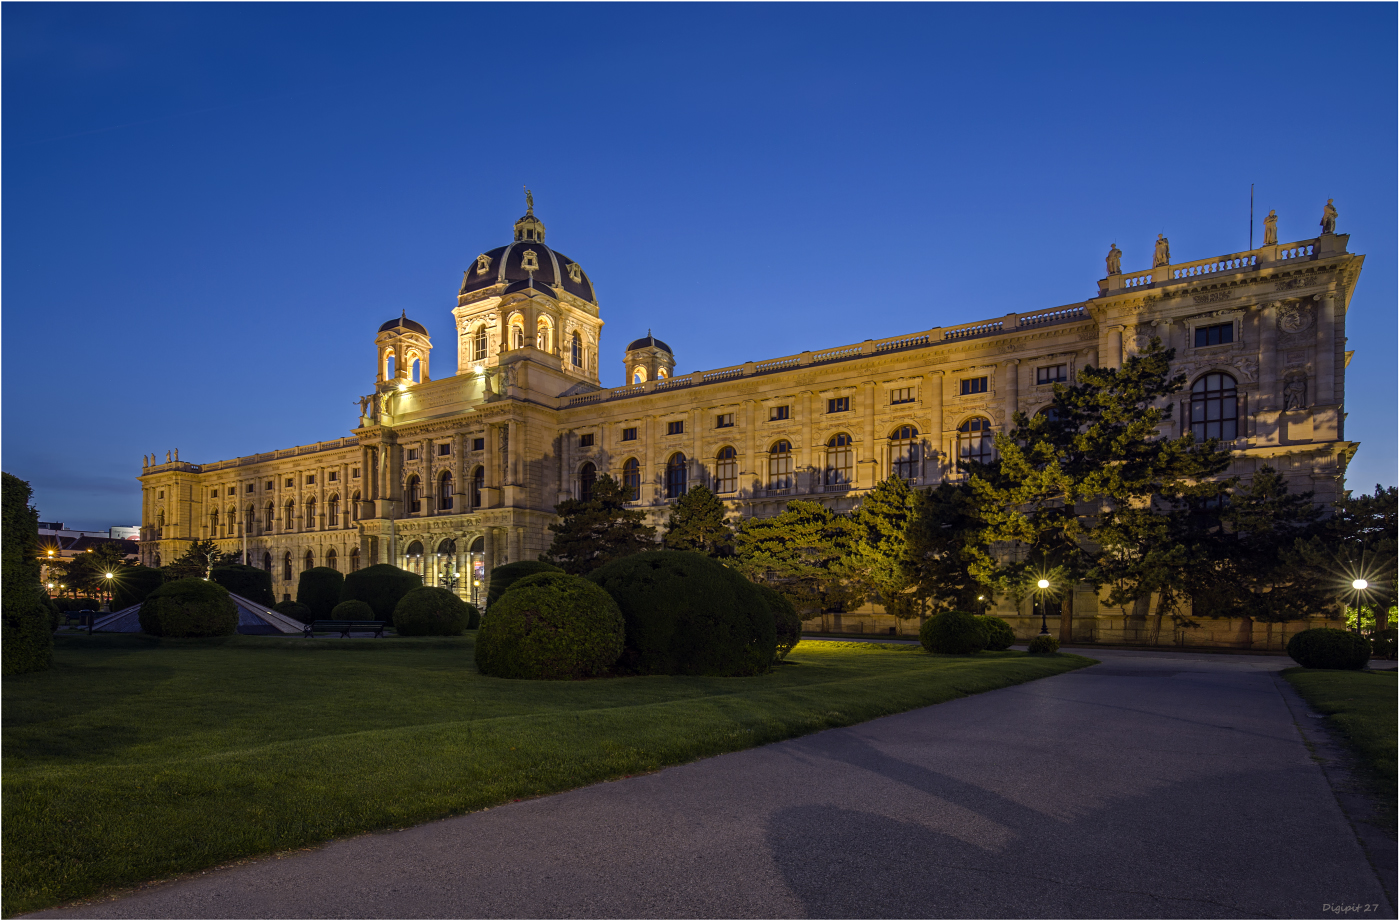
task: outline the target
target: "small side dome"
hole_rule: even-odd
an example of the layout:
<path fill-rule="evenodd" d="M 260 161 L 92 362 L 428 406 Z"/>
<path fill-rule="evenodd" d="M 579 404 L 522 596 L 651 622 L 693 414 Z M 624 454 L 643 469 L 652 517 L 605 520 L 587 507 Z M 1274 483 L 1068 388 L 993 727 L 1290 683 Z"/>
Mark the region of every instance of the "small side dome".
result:
<path fill-rule="evenodd" d="M 667 344 L 652 336 L 650 329 L 646 337 L 635 340 L 627 346 L 627 351 L 651 347 L 656 347 L 661 349 L 670 354 L 674 355 L 673 351 Z"/>
<path fill-rule="evenodd" d="M 426 328 L 417 322 L 407 318 L 406 313 L 400 317 L 386 322 L 380 326 L 378 332 L 383 332 L 398 328 L 403 328 L 418 332 L 424 335 L 428 335 Z"/>

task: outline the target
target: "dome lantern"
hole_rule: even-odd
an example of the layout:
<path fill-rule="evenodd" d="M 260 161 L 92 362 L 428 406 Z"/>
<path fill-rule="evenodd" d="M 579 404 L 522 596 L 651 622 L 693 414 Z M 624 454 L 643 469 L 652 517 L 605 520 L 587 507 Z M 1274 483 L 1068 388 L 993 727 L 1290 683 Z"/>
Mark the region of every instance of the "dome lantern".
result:
<path fill-rule="evenodd" d="M 526 187 L 527 211 L 514 225 L 514 242 L 544 242 L 546 229 L 544 224 L 533 213 L 533 197 L 531 191 Z"/>

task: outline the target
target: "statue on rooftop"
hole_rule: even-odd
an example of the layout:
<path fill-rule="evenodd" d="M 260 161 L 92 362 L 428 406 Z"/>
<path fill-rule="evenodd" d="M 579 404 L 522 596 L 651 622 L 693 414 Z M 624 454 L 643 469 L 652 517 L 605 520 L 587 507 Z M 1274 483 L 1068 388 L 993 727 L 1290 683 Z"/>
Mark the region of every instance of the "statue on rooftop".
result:
<path fill-rule="evenodd" d="M 1325 207 L 1322 219 L 1320 223 L 1324 234 L 1331 234 L 1335 233 L 1336 220 L 1338 215 L 1337 209 L 1333 206 L 1333 199 L 1329 198 Z"/>
<path fill-rule="evenodd" d="M 1153 267 L 1170 265 L 1169 242 L 1165 236 L 1159 233 L 1157 240 L 1155 244 Z"/>
<path fill-rule="evenodd" d="M 1107 274 L 1110 276 L 1121 274 L 1121 252 L 1114 242 L 1106 258 L 1107 270 Z"/>
<path fill-rule="evenodd" d="M 171 462 L 171 453 L 168 449 L 167 454 L 167 460 L 166 462 L 167 464 Z"/>
<path fill-rule="evenodd" d="M 1264 236 L 1263 245 L 1275 245 L 1278 243 L 1277 226 L 1277 217 L 1274 209 L 1271 209 L 1269 213 L 1263 221 L 1264 227 Z"/>

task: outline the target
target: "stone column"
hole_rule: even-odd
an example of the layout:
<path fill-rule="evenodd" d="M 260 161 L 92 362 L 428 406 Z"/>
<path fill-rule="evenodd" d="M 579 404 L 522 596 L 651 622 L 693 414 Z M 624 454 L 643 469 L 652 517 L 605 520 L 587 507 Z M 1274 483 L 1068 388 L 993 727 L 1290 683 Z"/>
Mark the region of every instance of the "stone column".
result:
<path fill-rule="evenodd" d="M 1123 327 L 1119 325 L 1107 327 L 1105 351 L 1101 357 L 1103 367 L 1118 370 L 1122 368 L 1123 342 Z"/>
<path fill-rule="evenodd" d="M 1336 358 L 1334 293 L 1330 291 L 1322 295 L 1318 304 L 1317 327 L 1317 342 L 1315 368 L 1316 372 L 1316 396 L 1312 403 L 1321 406 L 1329 405 L 1335 403 L 1335 364 Z"/>
<path fill-rule="evenodd" d="M 1018 409 L 1019 371 L 1020 360 L 1013 358 L 1003 362 L 1002 374 L 1003 380 L 1006 418 L 1003 430 L 1008 435 L 1015 427 L 1014 417 Z"/>
<path fill-rule="evenodd" d="M 928 397 L 928 415 L 929 421 L 928 442 L 934 455 L 928 459 L 927 476 L 930 482 L 937 482 L 942 480 L 947 461 L 943 436 L 943 388 L 945 376 L 944 371 L 931 371 L 925 375 L 925 386 Z"/>
<path fill-rule="evenodd" d="M 1276 408 L 1279 402 L 1276 394 L 1278 374 L 1277 335 L 1277 312 L 1278 302 L 1265 304 L 1258 313 L 1259 378 L 1259 404 L 1255 407 L 1256 411 L 1272 410 Z"/>
<path fill-rule="evenodd" d="M 814 416 L 821 411 L 816 394 L 811 391 L 803 391 L 798 394 L 797 406 L 800 417 L 801 432 L 796 461 L 797 470 L 796 485 L 803 488 L 799 491 L 810 493 L 818 491 L 813 473 L 814 461 L 813 430 Z"/>
<path fill-rule="evenodd" d="M 643 474 L 643 481 L 641 485 L 641 501 L 647 505 L 655 504 L 659 496 L 656 453 L 654 449 L 655 433 L 655 415 L 648 415 L 643 418 L 640 428 L 644 442 L 644 452 L 642 464 Z"/>

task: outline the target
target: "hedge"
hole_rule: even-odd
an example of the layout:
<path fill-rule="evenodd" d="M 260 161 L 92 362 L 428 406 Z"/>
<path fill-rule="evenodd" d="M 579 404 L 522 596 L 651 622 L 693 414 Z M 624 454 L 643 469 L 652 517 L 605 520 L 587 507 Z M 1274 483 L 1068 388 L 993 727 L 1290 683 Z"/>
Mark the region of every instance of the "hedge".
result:
<path fill-rule="evenodd" d="M 1045 655 L 1057 653 L 1060 645 L 1058 639 L 1049 634 L 1043 634 L 1035 636 L 1031 639 L 1028 645 L 1028 653 L 1038 655 Z"/>
<path fill-rule="evenodd" d="M 374 612 L 374 619 L 392 623 L 394 610 L 400 599 L 410 591 L 422 585 L 422 577 L 389 564 L 376 564 L 345 575 L 339 601 L 358 600 L 368 603 Z"/>
<path fill-rule="evenodd" d="M 371 621 L 375 620 L 373 609 L 366 603 L 358 600 L 342 601 L 332 609 L 330 619 L 345 621 Z"/>
<path fill-rule="evenodd" d="M 142 602 L 153 591 L 165 582 L 165 574 L 159 569 L 139 565 L 121 568 L 118 572 L 119 577 L 114 582 L 112 611 L 120 610 Z"/>
<path fill-rule="evenodd" d="M 230 593 L 241 596 L 256 603 L 269 607 L 274 606 L 276 599 L 273 591 L 271 574 L 258 567 L 239 564 L 231 564 L 213 568 L 210 574 L 210 579 L 226 588 Z"/>
<path fill-rule="evenodd" d="M 998 651 L 1008 649 L 1015 641 L 1015 632 L 1006 621 L 1000 617 L 993 615 L 975 615 L 975 620 L 987 638 L 986 649 Z"/>
<path fill-rule="evenodd" d="M 227 590 L 217 583 L 197 578 L 187 578 L 166 583 L 149 594 L 142 603 L 139 614 L 139 621 L 143 631 L 154 636 L 173 637 L 201 637 L 231 635 L 237 632 L 238 611 Z"/>
<path fill-rule="evenodd" d="M 625 624 L 621 610 L 609 594 L 588 578 L 557 572 L 542 572 L 519 580 L 490 608 L 476 640 L 475 660 L 479 673 L 493 677 L 544 680 L 580 679 L 605 675 L 624 650 Z"/>
<path fill-rule="evenodd" d="M 48 607 L 40 603 L 40 563 L 38 559 L 38 512 L 29 505 L 32 489 L 28 483 L 8 473 L 3 473 L 0 501 L 0 640 L 0 672 L 7 676 L 45 670 L 52 666 L 52 613 Z"/>
<path fill-rule="evenodd" d="M 1356 670 L 1364 668 L 1370 658 L 1371 648 L 1370 640 L 1360 634 L 1349 631 L 1331 628 L 1314 628 L 1297 633 L 1288 641 L 1287 654 L 1304 668 Z"/>
<path fill-rule="evenodd" d="M 398 601 L 393 614 L 393 625 L 400 636 L 456 636 L 464 633 L 470 618 L 469 606 L 448 589 L 424 586 L 409 591 Z"/>
<path fill-rule="evenodd" d="M 932 616 L 920 628 L 920 641 L 924 649 L 931 653 L 962 655 L 974 654 L 988 646 L 988 637 L 974 615 L 964 611 L 951 611 Z"/>
<path fill-rule="evenodd" d="M 775 659 L 780 662 L 801 640 L 803 620 L 788 597 L 775 589 L 761 583 L 752 583 L 764 599 L 774 616 L 777 641 Z"/>
<path fill-rule="evenodd" d="M 516 581 L 535 574 L 546 572 L 562 573 L 564 569 L 547 562 L 526 560 L 501 565 L 492 569 L 489 576 L 486 606 L 488 610 Z"/>
<path fill-rule="evenodd" d="M 620 666 L 641 673 L 687 675 L 739 676 L 759 674 L 770 666 L 777 651 L 776 619 L 758 589 L 736 572 L 697 552 L 660 550 L 637 553 L 607 563 L 587 576 L 611 595 L 622 611 L 626 628 L 625 647 Z M 491 614 L 489 609 L 485 623 L 489 626 Z"/>
<path fill-rule="evenodd" d="M 310 608 L 305 605 L 295 601 L 282 601 L 272 606 L 272 610 L 305 624 L 314 621 Z"/>

